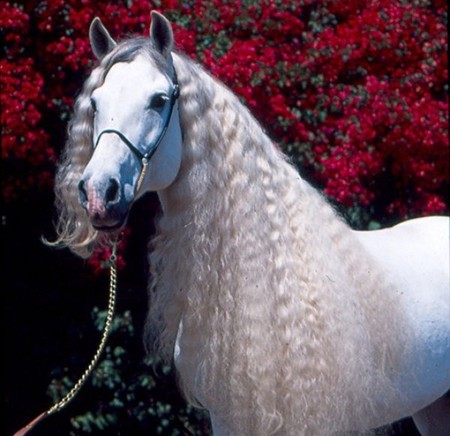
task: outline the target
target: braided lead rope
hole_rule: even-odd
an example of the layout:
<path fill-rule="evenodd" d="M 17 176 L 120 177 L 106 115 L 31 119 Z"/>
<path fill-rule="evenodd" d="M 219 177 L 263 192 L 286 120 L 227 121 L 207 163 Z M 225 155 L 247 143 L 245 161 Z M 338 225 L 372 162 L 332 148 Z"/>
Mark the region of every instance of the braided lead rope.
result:
<path fill-rule="evenodd" d="M 96 366 L 105 346 L 108 337 L 111 331 L 112 323 L 114 315 L 115 302 L 116 298 L 117 274 L 116 264 L 117 256 L 117 240 L 113 244 L 112 252 L 109 261 L 110 274 L 109 297 L 106 319 L 102 334 L 101 340 L 97 349 L 88 366 L 78 380 L 67 394 L 62 399 L 47 410 L 33 419 L 30 423 L 14 434 L 14 436 L 23 436 L 36 425 L 46 417 L 61 410 L 75 397 L 84 385 Z"/>

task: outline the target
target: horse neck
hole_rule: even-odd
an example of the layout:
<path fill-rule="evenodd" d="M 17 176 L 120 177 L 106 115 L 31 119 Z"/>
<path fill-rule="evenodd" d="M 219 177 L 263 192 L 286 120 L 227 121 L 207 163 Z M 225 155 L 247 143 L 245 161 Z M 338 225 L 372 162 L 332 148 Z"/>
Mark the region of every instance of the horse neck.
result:
<path fill-rule="evenodd" d="M 187 209 L 191 209 L 193 201 L 206 201 L 210 199 L 217 202 L 216 194 L 221 198 L 242 197 L 242 192 L 236 192 L 233 185 L 238 178 L 259 183 L 256 176 L 262 166 L 270 171 L 286 170 L 285 158 L 263 131 L 259 124 L 248 110 L 228 88 L 213 78 L 199 66 L 191 61 L 174 54 L 174 65 L 179 79 L 181 92 L 180 101 L 180 122 L 183 135 L 183 158 L 181 168 L 175 183 L 159 195 L 164 213 L 174 216 L 185 213 Z M 304 183 L 294 169 L 289 168 L 296 173 L 292 176 Z"/>

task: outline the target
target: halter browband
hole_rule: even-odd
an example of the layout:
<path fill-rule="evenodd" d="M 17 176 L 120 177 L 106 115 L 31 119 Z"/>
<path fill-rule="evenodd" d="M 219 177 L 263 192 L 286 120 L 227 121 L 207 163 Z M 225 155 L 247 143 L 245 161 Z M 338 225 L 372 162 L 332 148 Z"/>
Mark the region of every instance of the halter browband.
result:
<path fill-rule="evenodd" d="M 147 146 L 145 152 L 143 153 L 121 132 L 119 130 L 111 129 L 106 129 L 101 132 L 97 138 L 95 145 L 96 148 L 103 134 L 112 133 L 117 135 L 127 146 L 138 159 L 140 161 L 142 168 L 136 187 L 136 193 L 140 189 L 150 160 L 158 148 L 167 131 L 171 118 L 174 106 L 180 94 L 179 86 L 175 69 L 173 69 L 174 75 L 172 82 L 173 86 L 173 90 L 170 96 L 169 107 L 169 112 L 164 124 L 163 128 L 156 142 Z"/>

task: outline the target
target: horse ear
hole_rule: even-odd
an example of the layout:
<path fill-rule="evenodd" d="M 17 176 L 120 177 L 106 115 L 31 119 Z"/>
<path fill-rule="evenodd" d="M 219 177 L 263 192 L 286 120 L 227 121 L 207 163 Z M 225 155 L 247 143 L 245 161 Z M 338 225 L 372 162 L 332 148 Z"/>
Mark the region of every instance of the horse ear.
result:
<path fill-rule="evenodd" d="M 174 39 L 171 25 L 169 21 L 162 15 L 156 11 L 152 11 L 151 14 L 150 39 L 155 49 L 159 51 L 165 58 L 169 57 L 174 45 Z"/>
<path fill-rule="evenodd" d="M 100 60 L 106 55 L 114 49 L 117 44 L 112 38 L 107 30 L 102 23 L 100 19 L 97 16 L 92 22 L 90 26 L 89 33 L 90 42 L 94 55 Z"/>

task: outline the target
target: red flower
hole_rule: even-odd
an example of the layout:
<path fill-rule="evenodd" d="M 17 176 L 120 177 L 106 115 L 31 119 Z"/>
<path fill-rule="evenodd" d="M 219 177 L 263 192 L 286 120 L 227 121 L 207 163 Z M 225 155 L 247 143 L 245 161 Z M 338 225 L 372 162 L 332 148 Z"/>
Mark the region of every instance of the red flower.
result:
<path fill-rule="evenodd" d="M 403 217 L 448 212 L 448 194 L 449 180 L 447 30 L 446 22 L 447 4 L 441 0 L 419 5 L 392 0 L 300 2 L 277 2 L 265 0 L 246 6 L 244 2 L 161 0 L 159 8 L 173 23 L 177 48 L 200 62 L 244 100 L 273 138 L 323 186 L 325 193 L 349 207 L 367 210 L 377 219 L 390 216 Z M 49 189 L 55 154 L 60 152 L 64 139 L 65 126 L 72 110 L 73 99 L 94 62 L 86 32 L 92 19 L 99 14 L 114 37 L 132 34 L 147 35 L 150 7 L 147 0 L 124 2 L 73 0 L 53 0 L 37 2 L 5 2 L 0 19 L 0 27 L 4 41 L 0 71 L 2 76 L 1 113 L 2 137 L 2 159 L 8 159 L 11 168 L 24 167 L 27 175 L 16 172 L 7 175 L 3 193 L 6 200 L 26 193 L 32 185 Z"/>

